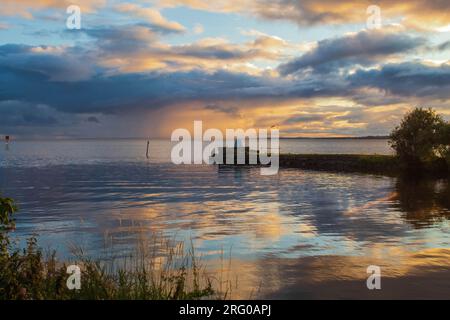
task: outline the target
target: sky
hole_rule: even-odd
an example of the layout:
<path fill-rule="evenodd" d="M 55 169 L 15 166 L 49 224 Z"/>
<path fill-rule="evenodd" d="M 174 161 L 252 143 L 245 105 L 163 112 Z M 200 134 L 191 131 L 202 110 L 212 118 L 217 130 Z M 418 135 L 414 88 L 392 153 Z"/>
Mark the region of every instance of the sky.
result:
<path fill-rule="evenodd" d="M 169 137 L 176 128 L 192 128 L 194 120 L 202 120 L 204 128 L 269 128 L 277 125 L 283 137 L 313 137 L 387 135 L 407 111 L 417 106 L 432 107 L 450 121 L 450 2 L 446 0 L 376 1 L 304 0 L 157 0 L 127 1 L 105 0 L 1 0 L 0 11 L 0 134 L 26 138 Z M 80 7 L 80 29 L 68 28 L 67 21 L 74 17 L 66 10 L 71 4 Z"/>

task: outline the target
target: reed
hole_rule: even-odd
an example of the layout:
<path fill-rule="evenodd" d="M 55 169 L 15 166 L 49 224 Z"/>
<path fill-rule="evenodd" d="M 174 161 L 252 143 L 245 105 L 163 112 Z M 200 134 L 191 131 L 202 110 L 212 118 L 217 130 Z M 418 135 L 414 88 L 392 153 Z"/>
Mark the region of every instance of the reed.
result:
<path fill-rule="evenodd" d="M 201 259 L 195 252 L 192 242 L 186 248 L 184 242 L 169 241 L 162 237 L 154 237 L 151 243 L 145 240 L 139 240 L 133 253 L 121 258 L 95 259 L 88 258 L 81 248 L 73 248 L 72 261 L 58 261 L 56 251 L 45 251 L 39 247 L 36 237 L 28 239 L 26 247 L 21 249 L 15 248 L 9 239 L 8 228 L 0 230 L 0 299 L 5 300 L 27 299 L 38 300 L 65 300 L 69 299 L 90 300 L 153 300 L 202 299 L 225 299 L 228 294 L 228 290 L 222 291 L 223 284 L 222 280 L 209 276 Z M 77 265 L 81 271 L 80 278 L 81 288 L 72 290 L 68 288 L 67 281 L 70 275 L 66 272 L 69 265 Z M 8 208 L 15 207 L 14 201 L 8 199 Z M 8 218 L 14 210 L 7 210 Z M 3 222 L 10 221 L 4 218 Z"/>
<path fill-rule="evenodd" d="M 105 260 L 97 260 L 78 254 L 73 261 L 67 262 L 58 261 L 56 251 L 46 253 L 38 246 L 36 237 L 29 239 L 27 245 L 24 249 L 12 249 L 8 237 L 3 233 L 0 237 L 0 299 L 64 300 L 68 299 L 95 300 L 148 300 L 225 299 L 228 293 L 220 290 L 222 283 L 207 274 L 205 267 L 195 253 L 193 247 L 185 249 L 183 244 L 179 244 L 174 247 L 167 247 L 168 251 L 164 256 L 157 255 L 149 256 L 143 253 L 119 259 Z M 81 271 L 80 279 L 81 285 L 80 289 L 68 290 L 67 281 L 69 275 L 66 268 L 70 265 L 79 266 Z"/>

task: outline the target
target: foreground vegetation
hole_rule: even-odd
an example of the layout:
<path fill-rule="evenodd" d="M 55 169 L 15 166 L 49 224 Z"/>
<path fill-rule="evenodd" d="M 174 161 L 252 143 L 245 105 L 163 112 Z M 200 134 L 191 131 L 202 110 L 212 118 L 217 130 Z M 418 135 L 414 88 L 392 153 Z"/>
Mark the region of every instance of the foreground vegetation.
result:
<path fill-rule="evenodd" d="M 19 299 L 93 299 L 181 299 L 226 298 L 228 293 L 213 289 L 213 280 L 206 275 L 204 268 L 200 266 L 192 248 L 187 250 L 180 244 L 171 247 L 169 242 L 162 241 L 159 247 L 163 246 L 164 255 L 162 256 L 155 251 L 138 250 L 136 254 L 119 262 L 100 262 L 83 257 L 82 251 L 77 254 L 75 261 L 69 263 L 57 261 L 56 252 L 46 253 L 39 247 L 35 238 L 28 239 L 26 249 L 13 249 L 8 233 L 13 223 L 11 216 L 17 211 L 13 199 L 0 198 L 0 225 L 2 229 L 0 233 L 0 299 L 6 300 Z M 68 265 L 76 265 L 80 267 L 80 289 L 69 290 L 67 283 L 70 275 L 66 272 Z"/>

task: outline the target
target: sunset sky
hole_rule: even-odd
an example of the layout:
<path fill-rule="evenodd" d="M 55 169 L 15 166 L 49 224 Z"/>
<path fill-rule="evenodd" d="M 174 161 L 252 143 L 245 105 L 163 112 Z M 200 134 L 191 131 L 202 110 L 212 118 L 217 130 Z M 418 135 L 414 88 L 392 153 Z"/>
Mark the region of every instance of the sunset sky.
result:
<path fill-rule="evenodd" d="M 229 128 L 265 128 L 277 125 L 282 136 L 350 136 L 387 135 L 409 108 L 416 106 L 433 107 L 450 120 L 450 0 L 379 1 L 247 0 L 166 0 L 145 1 L 77 0 L 0 0 L 0 133 L 21 137 L 169 137 L 173 129 L 181 127 L 191 128 L 193 120 L 204 120 L 204 127 Z M 72 4 L 81 6 L 81 30 L 69 30 L 66 26 L 66 8 Z M 366 23 L 369 16 L 366 12 L 369 5 L 378 5 L 381 10 L 381 29 L 368 29 Z"/>

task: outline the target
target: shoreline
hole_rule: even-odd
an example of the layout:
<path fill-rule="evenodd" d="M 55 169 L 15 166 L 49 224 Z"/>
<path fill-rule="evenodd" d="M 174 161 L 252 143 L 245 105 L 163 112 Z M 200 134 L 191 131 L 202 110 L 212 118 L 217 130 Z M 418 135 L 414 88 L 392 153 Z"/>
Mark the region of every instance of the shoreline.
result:
<path fill-rule="evenodd" d="M 279 164 L 280 168 L 294 168 L 306 170 L 353 173 L 363 173 L 389 176 L 393 177 L 405 175 L 416 177 L 450 178 L 449 171 L 445 162 L 437 160 L 429 163 L 425 163 L 419 168 L 405 168 L 399 159 L 394 155 L 380 155 L 376 154 L 372 155 L 354 154 L 280 154 L 279 159 Z"/>

